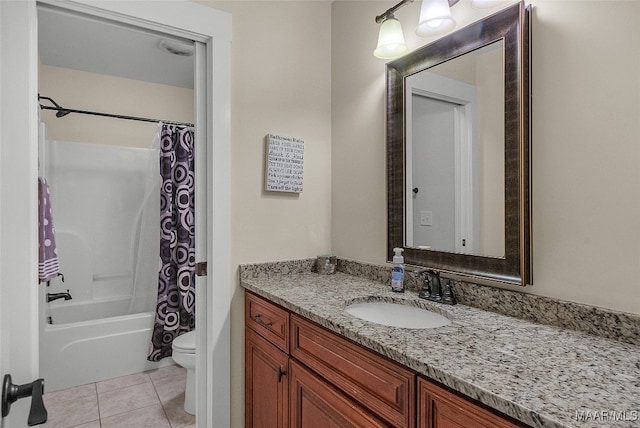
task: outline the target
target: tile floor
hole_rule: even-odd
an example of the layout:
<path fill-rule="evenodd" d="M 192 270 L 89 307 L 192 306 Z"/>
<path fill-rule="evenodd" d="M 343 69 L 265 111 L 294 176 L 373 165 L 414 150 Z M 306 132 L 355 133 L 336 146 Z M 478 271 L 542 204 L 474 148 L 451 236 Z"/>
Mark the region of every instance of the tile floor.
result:
<path fill-rule="evenodd" d="M 48 414 L 48 422 L 40 427 L 53 428 L 182 428 L 195 427 L 195 417 L 184 412 L 183 406 L 186 377 L 186 370 L 180 366 L 174 365 L 149 371 L 43 394 Z"/>

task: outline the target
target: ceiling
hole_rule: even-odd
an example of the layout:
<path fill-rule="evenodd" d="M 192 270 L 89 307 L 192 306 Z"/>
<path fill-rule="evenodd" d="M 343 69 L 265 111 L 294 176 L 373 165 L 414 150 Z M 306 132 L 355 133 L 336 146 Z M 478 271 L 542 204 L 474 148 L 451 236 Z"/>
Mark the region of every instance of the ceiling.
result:
<path fill-rule="evenodd" d="M 38 7 L 38 45 L 40 61 L 45 65 L 67 68 L 76 70 L 192 89 L 194 80 L 194 56 L 181 56 L 172 54 L 160 49 L 159 45 L 163 37 L 147 31 L 54 9 Z M 178 39 L 172 36 L 169 40 L 192 45 L 193 42 Z"/>

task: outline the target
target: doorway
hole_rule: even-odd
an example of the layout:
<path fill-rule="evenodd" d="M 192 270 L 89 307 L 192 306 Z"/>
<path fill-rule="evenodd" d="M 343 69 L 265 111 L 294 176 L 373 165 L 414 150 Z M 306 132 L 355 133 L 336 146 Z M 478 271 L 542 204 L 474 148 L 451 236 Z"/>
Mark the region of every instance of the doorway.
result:
<path fill-rule="evenodd" d="M 229 416 L 229 341 L 228 325 L 230 293 L 230 269 L 227 249 L 229 245 L 229 125 L 228 121 L 229 97 L 230 15 L 201 5 L 181 2 L 116 2 L 94 6 L 80 2 L 66 3 L 43 1 L 45 5 L 59 5 L 71 11 L 183 37 L 196 41 L 196 93 L 195 125 L 200 131 L 196 143 L 198 164 L 207 174 L 197 186 L 203 215 L 198 220 L 199 229 L 208 231 L 197 244 L 197 255 L 209 264 L 209 275 L 197 279 L 199 324 L 209 328 L 199 329 L 196 347 L 207 354 L 197 356 L 197 368 L 204 379 L 198 389 L 198 426 L 228 426 Z M 33 261 L 37 252 L 36 212 L 37 196 L 35 186 L 25 185 L 11 189 L 6 182 L 10 176 L 16 182 L 35 183 L 37 175 L 37 79 L 37 18 L 36 1 L 3 2 L 0 17 L 2 21 L 2 149 L 0 156 L 2 163 L 2 225 L 3 247 L 0 253 L 2 264 L 2 306 L 0 310 L 2 325 L 0 370 L 4 373 L 12 372 L 16 381 L 27 382 L 38 376 L 37 286 Z M 27 406 L 16 403 L 10 416 L 2 421 L 12 426 L 20 426 L 26 418 Z M 6 321 L 15 318 L 18 313 L 27 319 L 19 326 L 9 325 Z M 8 242 L 15 244 L 14 254 L 7 253 Z M 20 235 L 10 231 L 24 222 Z M 212 296 L 212 284 L 217 284 L 215 302 Z M 11 39 L 13 44 L 6 49 L 5 41 Z M 215 198 L 216 214 L 212 209 Z M 210 238 L 216 234 L 216 243 Z M 4 303 L 10 299 L 11 305 Z"/>
<path fill-rule="evenodd" d="M 194 115 L 194 41 L 179 38 L 104 19 L 100 19 L 41 4 L 38 8 L 38 51 L 40 60 L 38 85 L 40 116 L 38 175 L 46 181 L 50 197 L 60 275 L 40 286 L 40 376 L 47 379 L 48 392 L 159 368 L 172 362 L 169 357 L 153 363 L 147 359 L 156 313 L 160 248 L 160 123 L 151 118 L 161 118 L 163 124 L 173 123 L 191 136 L 183 147 L 191 153 Z M 118 359 L 103 353 L 104 348 L 119 349 Z M 193 272 L 189 277 L 193 288 Z"/>

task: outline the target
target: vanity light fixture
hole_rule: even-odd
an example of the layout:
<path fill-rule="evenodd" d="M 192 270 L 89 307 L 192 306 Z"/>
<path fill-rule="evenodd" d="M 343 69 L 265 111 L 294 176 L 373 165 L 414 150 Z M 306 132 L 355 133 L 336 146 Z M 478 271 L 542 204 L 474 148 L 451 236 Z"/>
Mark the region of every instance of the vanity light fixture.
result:
<path fill-rule="evenodd" d="M 389 14 L 385 18 L 380 27 L 377 47 L 374 52 L 374 56 L 383 59 L 392 59 L 400 56 L 408 52 L 408 49 L 405 42 L 402 28 L 400 22 L 395 18 L 393 14 Z"/>
<path fill-rule="evenodd" d="M 403 0 L 387 10 L 375 18 L 376 23 L 381 24 L 379 32 L 377 47 L 374 52 L 374 56 L 383 59 L 392 59 L 400 56 L 406 53 L 408 49 L 405 42 L 402 28 L 400 23 L 394 16 L 395 11 L 405 5 L 413 2 L 415 0 Z"/>
<path fill-rule="evenodd" d="M 419 22 L 415 30 L 417 35 L 423 37 L 427 37 L 447 32 L 454 28 L 456 24 L 455 19 L 452 17 L 450 7 L 459 0 L 423 0 L 421 7 Z"/>
<path fill-rule="evenodd" d="M 376 23 L 381 24 L 379 32 L 378 43 L 377 47 L 374 52 L 374 56 L 383 59 L 391 59 L 396 58 L 408 52 L 400 22 L 394 17 L 394 12 L 400 8 L 414 1 L 415 0 L 403 0 L 376 17 L 375 19 Z M 450 7 L 459 2 L 459 0 L 423 0 L 421 8 L 419 23 L 416 29 L 416 34 L 422 37 L 427 37 L 443 33 L 449 31 L 455 27 L 455 21 L 451 14 Z M 495 0 L 481 0 L 486 2 Z"/>

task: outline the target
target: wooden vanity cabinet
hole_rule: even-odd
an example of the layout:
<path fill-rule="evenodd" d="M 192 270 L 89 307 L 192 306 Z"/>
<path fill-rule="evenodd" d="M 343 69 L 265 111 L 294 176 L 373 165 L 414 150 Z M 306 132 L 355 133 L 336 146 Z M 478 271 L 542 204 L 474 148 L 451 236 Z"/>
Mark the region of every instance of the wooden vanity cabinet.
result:
<path fill-rule="evenodd" d="M 525 427 L 525 425 L 512 421 L 501 415 L 487 409 L 462 396 L 458 395 L 424 378 L 418 377 L 418 428 L 465 428 L 469 427 L 480 428 L 508 428 Z"/>
<path fill-rule="evenodd" d="M 407 369 L 341 337 L 246 291 L 245 297 L 245 427 L 277 428 L 384 427 L 415 427 L 415 374 Z"/>
<path fill-rule="evenodd" d="M 511 428 L 525 426 L 417 375 L 409 369 L 282 308 L 247 291 L 245 295 L 245 427 L 250 428 L 339 428 L 345 427 L 442 428 Z"/>

